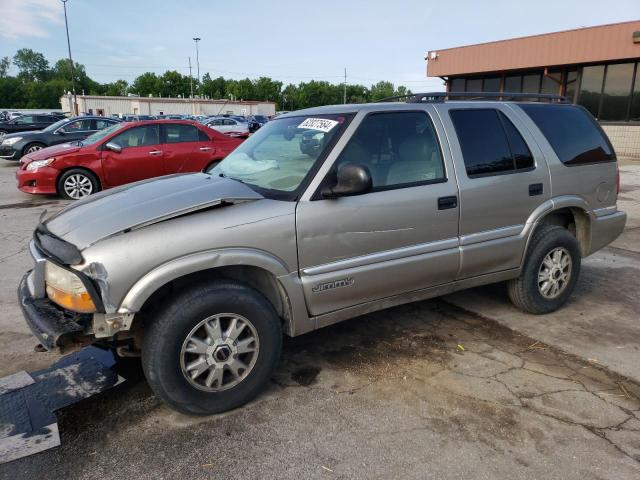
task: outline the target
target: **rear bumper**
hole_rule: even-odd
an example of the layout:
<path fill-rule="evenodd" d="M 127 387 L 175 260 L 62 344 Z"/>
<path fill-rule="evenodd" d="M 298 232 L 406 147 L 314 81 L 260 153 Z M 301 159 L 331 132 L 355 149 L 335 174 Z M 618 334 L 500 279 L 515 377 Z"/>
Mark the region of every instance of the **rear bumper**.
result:
<path fill-rule="evenodd" d="M 34 171 L 28 171 L 23 169 L 22 165 L 21 167 L 16 173 L 17 186 L 19 190 L 25 193 L 36 194 L 57 194 L 56 183 L 59 171 L 50 167 L 44 167 Z"/>
<path fill-rule="evenodd" d="M 84 336 L 82 324 L 91 319 L 90 315 L 73 313 L 60 309 L 47 299 L 35 299 L 29 287 L 31 280 L 32 272 L 28 272 L 23 278 L 18 289 L 19 304 L 26 322 L 33 334 L 46 349 L 50 350 L 72 344 L 77 337 Z"/>
<path fill-rule="evenodd" d="M 607 211 L 602 210 L 602 214 L 594 216 L 591 225 L 591 233 L 590 254 L 604 247 L 614 241 L 624 230 L 627 216 L 625 212 L 617 210 Z"/>

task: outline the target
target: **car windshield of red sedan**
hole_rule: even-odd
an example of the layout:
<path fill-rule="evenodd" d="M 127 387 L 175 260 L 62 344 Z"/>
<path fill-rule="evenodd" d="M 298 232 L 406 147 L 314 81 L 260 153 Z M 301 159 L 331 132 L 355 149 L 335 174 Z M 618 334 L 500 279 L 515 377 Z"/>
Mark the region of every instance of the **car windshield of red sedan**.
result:
<path fill-rule="evenodd" d="M 100 141 L 114 132 L 126 126 L 126 123 L 117 123 L 113 125 L 102 130 L 100 130 L 89 136 L 80 142 L 78 143 L 82 146 L 85 146 L 94 144 Z"/>
<path fill-rule="evenodd" d="M 293 192 L 300 186 L 318 158 L 322 156 L 334 138 L 340 135 L 347 123 L 348 115 L 321 115 L 317 116 L 299 116 L 278 119 L 268 123 L 238 147 L 208 173 L 230 178 L 260 189 L 284 193 Z"/>

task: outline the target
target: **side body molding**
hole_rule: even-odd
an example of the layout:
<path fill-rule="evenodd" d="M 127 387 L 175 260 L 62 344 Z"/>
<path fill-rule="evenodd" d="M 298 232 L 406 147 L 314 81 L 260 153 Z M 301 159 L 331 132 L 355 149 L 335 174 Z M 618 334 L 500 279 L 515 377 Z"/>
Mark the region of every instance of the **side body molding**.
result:
<path fill-rule="evenodd" d="M 289 272 L 284 262 L 274 256 L 260 250 L 241 248 L 227 248 L 195 253 L 174 259 L 159 266 L 150 271 L 137 281 L 128 292 L 118 308 L 118 313 L 134 313 L 139 311 L 150 296 L 160 287 L 173 280 L 195 272 L 227 266 L 250 266 L 257 267 L 269 272 L 276 277 L 280 291 L 285 295 L 289 313 L 285 330 L 289 335 L 296 335 L 313 329 L 309 320 L 301 286 L 296 272 Z"/>

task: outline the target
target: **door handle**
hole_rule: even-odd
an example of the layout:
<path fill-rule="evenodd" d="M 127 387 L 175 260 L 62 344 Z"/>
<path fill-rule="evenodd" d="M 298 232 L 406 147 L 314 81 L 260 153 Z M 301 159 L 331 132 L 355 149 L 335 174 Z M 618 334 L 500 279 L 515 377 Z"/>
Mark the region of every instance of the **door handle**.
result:
<path fill-rule="evenodd" d="M 212 150 L 212 147 L 200 147 L 199 150 L 202 151 L 207 151 Z"/>
<path fill-rule="evenodd" d="M 162 153 L 162 151 L 156 150 L 152 151 L 150 151 L 149 154 L 152 155 L 161 155 Z"/>
<path fill-rule="evenodd" d="M 456 208 L 458 204 L 458 200 L 457 196 L 445 196 L 447 197 L 442 197 L 438 198 L 438 208 L 439 210 L 450 209 Z"/>
<path fill-rule="evenodd" d="M 541 183 L 537 183 L 535 184 L 530 184 L 529 187 L 529 195 L 532 196 L 542 195 L 544 190 L 543 184 Z"/>

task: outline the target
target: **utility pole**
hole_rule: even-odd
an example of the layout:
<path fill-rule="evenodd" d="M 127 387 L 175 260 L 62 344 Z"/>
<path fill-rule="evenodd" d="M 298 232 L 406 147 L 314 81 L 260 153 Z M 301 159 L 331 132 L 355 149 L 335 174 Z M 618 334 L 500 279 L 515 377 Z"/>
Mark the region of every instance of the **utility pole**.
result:
<path fill-rule="evenodd" d="M 191 100 L 192 104 L 192 115 L 195 115 L 195 107 L 193 91 L 193 84 L 192 69 L 190 57 L 188 57 L 189 61 L 190 81 Z"/>
<path fill-rule="evenodd" d="M 346 92 L 347 84 L 347 70 L 345 66 L 344 71 L 344 82 L 343 99 L 343 103 L 346 104 L 347 102 L 347 96 Z"/>
<path fill-rule="evenodd" d="M 74 71 L 74 66 L 71 53 L 69 33 L 67 16 L 66 3 L 69 0 L 61 0 L 63 4 L 65 21 L 66 34 L 68 46 L 69 59 L 70 63 L 71 76 L 73 99 L 73 111 L 74 115 L 78 116 L 78 108 L 75 88 Z"/>
<path fill-rule="evenodd" d="M 199 59 L 198 42 L 202 39 L 199 37 L 194 37 L 193 39 L 195 43 L 196 47 L 196 53 L 197 71 L 198 91 L 200 91 L 200 86 L 199 88 L 200 82 L 200 76 L 199 63 Z"/>

